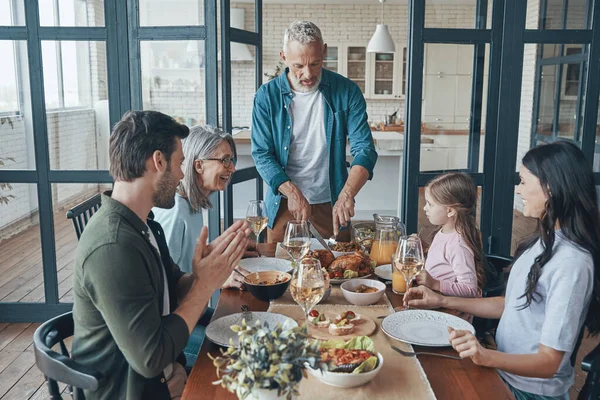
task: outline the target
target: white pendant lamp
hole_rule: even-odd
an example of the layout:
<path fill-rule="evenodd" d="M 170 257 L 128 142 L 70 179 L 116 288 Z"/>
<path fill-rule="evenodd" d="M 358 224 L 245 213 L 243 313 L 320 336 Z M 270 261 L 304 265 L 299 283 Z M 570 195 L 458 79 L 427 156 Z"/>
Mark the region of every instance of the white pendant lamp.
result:
<path fill-rule="evenodd" d="M 381 4 L 382 13 L 381 20 L 382 24 L 377 24 L 376 30 L 374 34 L 368 44 L 367 48 L 367 52 L 374 53 L 395 53 L 395 46 L 386 24 L 383 24 L 383 5 L 386 0 L 378 0 Z"/>

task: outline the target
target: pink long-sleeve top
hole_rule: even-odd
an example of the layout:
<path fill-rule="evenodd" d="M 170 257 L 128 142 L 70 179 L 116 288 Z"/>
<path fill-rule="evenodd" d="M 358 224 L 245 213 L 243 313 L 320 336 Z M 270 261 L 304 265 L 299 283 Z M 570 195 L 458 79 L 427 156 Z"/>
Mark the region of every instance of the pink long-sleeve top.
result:
<path fill-rule="evenodd" d="M 440 281 L 440 290 L 444 295 L 448 295 L 462 297 L 481 297 L 481 292 L 478 287 L 474 258 L 473 254 L 458 232 L 448 233 L 444 233 L 440 230 L 435 236 L 429 249 L 425 264 L 425 268 L 432 277 Z"/>

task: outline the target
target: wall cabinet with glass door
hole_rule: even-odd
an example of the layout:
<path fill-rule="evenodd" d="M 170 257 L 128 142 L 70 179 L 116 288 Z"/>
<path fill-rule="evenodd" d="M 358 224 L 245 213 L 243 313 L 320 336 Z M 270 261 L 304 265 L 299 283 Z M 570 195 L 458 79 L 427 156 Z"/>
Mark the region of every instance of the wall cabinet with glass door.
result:
<path fill-rule="evenodd" d="M 359 87 L 367 99 L 396 99 L 404 97 L 402 79 L 402 69 L 406 62 L 405 52 L 395 53 L 367 53 L 366 45 L 354 43 L 334 43 L 328 45 L 326 57 L 323 64 L 325 68 L 339 73 L 354 81 Z M 404 54 L 404 61 L 400 58 L 399 54 Z"/>

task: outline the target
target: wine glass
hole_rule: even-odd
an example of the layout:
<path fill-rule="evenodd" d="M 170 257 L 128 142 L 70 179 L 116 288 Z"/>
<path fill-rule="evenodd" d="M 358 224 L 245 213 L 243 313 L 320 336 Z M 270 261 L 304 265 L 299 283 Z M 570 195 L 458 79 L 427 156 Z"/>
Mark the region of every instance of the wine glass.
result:
<path fill-rule="evenodd" d="M 310 311 L 323 297 L 326 290 L 326 286 L 320 262 L 314 258 L 302 258 L 299 262 L 297 268 L 295 268 L 292 274 L 292 279 L 290 285 L 290 292 L 295 302 L 302 308 L 305 313 L 306 329 L 308 333 L 308 320 Z"/>
<path fill-rule="evenodd" d="M 306 222 L 294 221 L 289 221 L 287 224 L 282 245 L 282 246 L 288 253 L 292 259 L 295 265 L 307 254 L 310 248 L 310 236 L 308 226 Z"/>
<path fill-rule="evenodd" d="M 250 200 L 248 206 L 246 216 L 246 220 L 249 224 L 256 237 L 257 246 L 256 250 L 260 257 L 258 249 L 259 236 L 268 224 L 268 219 L 266 207 L 264 201 L 260 200 Z"/>
<path fill-rule="evenodd" d="M 420 238 L 414 235 L 409 236 L 404 236 L 400 238 L 393 260 L 393 267 L 397 270 L 404 276 L 406 283 L 406 291 L 407 291 L 413 278 L 421 271 L 424 265 L 424 259 L 422 245 Z"/>

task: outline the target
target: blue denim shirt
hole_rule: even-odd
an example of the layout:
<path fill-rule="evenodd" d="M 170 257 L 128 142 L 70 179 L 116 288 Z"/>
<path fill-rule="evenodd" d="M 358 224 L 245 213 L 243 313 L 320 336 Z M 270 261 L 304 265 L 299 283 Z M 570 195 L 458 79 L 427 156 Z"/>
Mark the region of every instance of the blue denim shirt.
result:
<path fill-rule="evenodd" d="M 369 173 L 369 179 L 372 179 L 373 171 L 377 158 L 372 135 L 367 121 L 366 102 L 358 86 L 350 80 L 329 70 L 322 69 L 321 82 L 318 89 L 324 97 L 325 103 L 324 112 L 327 144 L 329 152 L 329 171 L 331 200 L 334 205 L 348 177 L 346 162 L 346 140 L 350 145 L 350 152 L 354 159 L 351 165 L 362 165 Z M 294 95 L 287 78 L 288 68 L 279 77 L 261 86 L 255 95 L 252 119 L 251 152 L 258 172 L 269 187 L 265 201 L 269 220 L 269 225 L 271 229 L 279 208 L 281 195 L 278 191 L 279 186 L 290 179 L 285 171 L 287 165 L 292 128 L 292 121 L 289 111 L 290 104 Z"/>

